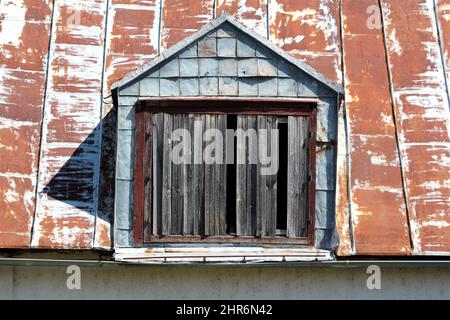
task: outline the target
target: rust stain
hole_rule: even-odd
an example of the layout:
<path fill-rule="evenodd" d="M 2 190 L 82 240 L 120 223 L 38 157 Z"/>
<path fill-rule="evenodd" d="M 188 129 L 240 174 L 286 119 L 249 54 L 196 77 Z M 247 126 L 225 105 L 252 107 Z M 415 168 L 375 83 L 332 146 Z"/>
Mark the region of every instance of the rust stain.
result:
<path fill-rule="evenodd" d="M 34 210 L 34 180 L 26 177 L 9 177 L 0 175 L 0 208 L 1 212 L 0 217 L 0 248 L 28 248 L 30 241 L 30 218 L 33 214 Z"/>
<path fill-rule="evenodd" d="M 213 12 L 214 0 L 199 0 L 195 1 L 183 0 L 162 0 L 162 15 L 161 19 L 162 23 L 161 28 L 161 48 L 167 48 L 169 47 L 193 33 L 212 20 L 213 16 Z"/>
<path fill-rule="evenodd" d="M 104 89 L 105 96 L 109 95 L 109 89 L 112 84 L 120 79 L 128 73 L 154 58 L 158 54 L 159 40 L 159 0 L 114 0 L 111 5 L 108 12 L 108 24 L 106 50 L 107 50 L 106 65 L 106 83 Z"/>
<path fill-rule="evenodd" d="M 405 0 L 400 3 L 383 1 L 383 13 L 386 22 L 385 26 L 391 72 L 400 148 L 404 171 L 406 192 L 410 214 L 411 231 L 415 254 L 449 253 L 450 249 L 450 121 L 448 98 L 448 93 L 445 86 L 445 78 L 438 38 L 437 24 L 435 20 L 434 2 L 423 0 Z"/>
<path fill-rule="evenodd" d="M 34 212 L 34 197 L 36 189 L 37 160 L 39 147 L 40 129 L 46 65 L 46 59 L 48 52 L 51 6 L 51 2 L 42 0 L 26 0 L 22 1 L 10 1 L 0 5 L 0 160 L 0 248 L 25 248 L 29 246 L 31 235 L 32 220 Z"/>
<path fill-rule="evenodd" d="M 46 216 L 41 219 L 39 227 L 47 232 L 42 233 L 42 236 L 32 240 L 36 241 L 33 246 L 45 249 L 87 249 L 92 248 L 92 231 L 94 227 L 93 220 L 88 217 L 83 217 L 77 212 L 68 207 L 65 212 L 56 216 Z M 56 208 L 48 207 L 47 210 L 57 209 Z"/>
<path fill-rule="evenodd" d="M 338 122 L 337 129 L 338 127 L 337 154 L 337 167 L 336 202 L 336 227 L 339 238 L 339 244 L 337 252 L 338 256 L 348 256 L 354 253 L 353 250 L 352 231 L 350 221 L 350 208 L 349 204 L 350 200 L 348 191 L 349 187 L 348 172 L 348 156 L 346 130 L 345 131 L 346 126 L 344 117 L 345 111 L 344 112 L 345 105 L 342 101 L 338 114 Z"/>
<path fill-rule="evenodd" d="M 53 32 L 51 36 L 51 51 L 43 125 L 43 134 L 41 147 L 37 205 L 32 242 L 32 247 L 59 248 L 89 248 L 93 246 L 97 211 L 98 169 L 100 146 L 100 132 L 97 128 L 101 119 L 100 110 L 101 74 L 103 70 L 103 56 L 106 9 L 107 0 L 89 0 L 91 1 L 55 3 L 54 11 Z"/>
<path fill-rule="evenodd" d="M 343 38 L 346 99 L 350 137 L 350 177 L 352 228 L 353 228 L 356 253 L 361 255 L 392 254 L 401 255 L 410 253 L 407 219 L 402 187 L 401 173 L 395 136 L 395 130 L 391 103 L 384 45 L 381 24 L 368 24 L 371 15 L 366 12 L 368 7 L 379 8 L 377 0 L 365 0 L 361 1 L 347 1 L 343 3 Z"/>
<path fill-rule="evenodd" d="M 440 28 L 441 40 L 441 44 L 443 53 L 443 57 L 445 65 L 447 77 L 447 82 L 450 82 L 450 0 L 438 0 L 437 3 L 437 12 L 438 20 Z"/>
<path fill-rule="evenodd" d="M 30 243 L 35 199 L 38 205 L 32 245 L 41 248 L 111 248 L 112 201 L 114 194 L 114 148 L 115 116 L 109 96 L 111 84 L 155 57 L 158 53 L 196 31 L 214 17 L 227 12 L 263 36 L 268 35 L 278 45 L 335 81 L 342 81 L 339 0 L 201 0 L 197 1 L 153 0 L 109 0 L 96 0 L 55 2 L 53 34 L 49 35 L 53 0 L 19 0 L 4 2 L 0 7 L 0 209 L 0 248 L 27 248 Z M 450 69 L 450 2 L 446 0 L 433 1 L 425 0 L 382 1 L 387 47 L 385 52 L 382 30 L 376 15 L 377 0 L 342 1 L 346 102 L 350 147 L 348 172 L 345 146 L 339 146 L 336 222 L 340 239 L 339 254 L 379 255 L 450 254 L 450 149 L 448 95 L 444 80 Z M 67 202 L 56 199 L 68 184 L 74 188 Z M 58 176 L 56 196 L 47 194 L 44 188 Z M 40 175 L 36 186 L 41 124 L 43 130 Z M 48 79 L 44 118 L 42 112 L 47 68 Z M 106 137 L 99 160 L 101 130 Z M 388 66 L 392 80 L 393 102 L 389 90 Z M 50 66 L 46 65 L 50 37 L 51 41 Z M 67 166 L 74 174 L 60 173 Z M 409 232 L 412 236 L 414 251 L 410 248 Z M 407 208 L 409 212 L 411 230 L 408 229 Z M 386 67 L 386 52 L 391 63 Z M 438 39 L 438 25 L 443 39 Z M 406 203 L 402 181 L 406 186 Z M 100 130 L 99 121 L 102 117 L 104 121 Z M 103 63 L 104 49 L 106 53 L 105 67 Z M 339 140 L 346 139 L 342 132 Z M 434 2 L 438 19 L 434 15 Z"/>
<path fill-rule="evenodd" d="M 341 71 L 340 44 L 339 33 L 340 27 L 339 0 L 274 0 L 270 2 L 270 39 L 277 45 L 299 59 L 304 61 L 317 70 L 325 75 L 331 80 L 341 83 Z"/>
<path fill-rule="evenodd" d="M 94 246 L 98 247 L 107 248 L 112 246 L 111 231 L 113 220 L 115 156 L 116 115 L 110 95 L 110 86 L 131 71 L 154 58 L 158 54 L 160 34 L 160 0 L 113 0 L 108 11 L 108 25 L 106 39 L 106 57 L 103 90 L 103 96 L 106 97 L 103 102 L 102 126 L 103 138 L 102 142 L 99 198 Z"/>
<path fill-rule="evenodd" d="M 217 17 L 224 13 L 228 13 L 234 16 L 238 21 L 242 23 L 249 28 L 258 33 L 262 36 L 267 37 L 267 0 L 238 0 L 234 1 L 222 0 L 217 0 L 216 3 L 216 15 Z"/>

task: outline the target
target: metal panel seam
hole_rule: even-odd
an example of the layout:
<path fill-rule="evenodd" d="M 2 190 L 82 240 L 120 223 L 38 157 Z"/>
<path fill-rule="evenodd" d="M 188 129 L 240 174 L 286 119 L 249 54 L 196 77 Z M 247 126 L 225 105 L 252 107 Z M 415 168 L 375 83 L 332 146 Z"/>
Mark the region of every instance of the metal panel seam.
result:
<path fill-rule="evenodd" d="M 442 35 L 441 26 L 438 15 L 438 11 L 437 2 L 440 0 L 433 0 L 434 17 L 436 26 L 437 34 L 437 38 L 438 42 L 441 61 L 443 68 L 442 68 L 444 75 L 444 81 L 446 89 L 448 101 L 449 101 L 449 109 L 450 107 L 450 95 L 448 81 L 446 72 L 448 72 L 447 67 L 445 61 L 442 43 Z"/>
<path fill-rule="evenodd" d="M 158 49 L 157 47 L 158 55 L 162 54 L 161 53 L 161 28 L 162 24 L 163 6 L 163 0 L 159 0 L 159 13 L 158 36 Z"/>
<path fill-rule="evenodd" d="M 344 94 L 344 98 L 342 101 L 344 129 L 346 140 L 345 138 L 346 156 L 347 180 L 346 187 L 347 185 L 348 205 L 349 215 L 348 219 L 349 227 L 349 234 L 351 245 L 352 254 L 356 254 L 356 248 L 354 238 L 354 226 L 352 220 L 352 201 L 350 181 L 351 181 L 350 158 L 349 152 L 350 148 L 350 140 L 349 127 L 347 113 L 347 107 L 345 99 L 345 92 Z M 346 77 L 344 63 L 345 65 L 344 53 L 343 28 L 344 28 L 342 0 L 340 0 L 339 3 L 340 32 L 341 50 L 342 85 L 345 89 L 345 81 Z M 339 101 L 339 94 L 338 97 L 338 107 L 342 104 Z M 336 198 L 337 198 L 337 193 L 335 194 Z M 336 184 L 338 181 L 336 178 Z"/>
<path fill-rule="evenodd" d="M 267 35 L 267 39 L 270 39 L 270 1 L 272 0 L 267 0 L 266 7 L 266 26 L 267 32 L 266 30 Z"/>
<path fill-rule="evenodd" d="M 388 52 L 387 39 L 385 25 L 385 20 L 383 10 L 383 0 L 378 0 L 379 8 L 380 12 L 381 24 L 383 39 L 386 61 L 387 73 L 389 85 L 389 92 L 391 97 L 391 101 L 393 120 L 398 157 L 399 157 L 399 163 L 401 176 L 403 195 L 405 203 L 405 208 L 407 219 L 408 230 L 409 240 L 411 248 L 411 252 L 414 252 L 414 242 L 412 236 L 411 224 L 410 219 L 410 211 L 407 191 L 406 186 L 404 167 L 403 161 L 401 153 L 397 121 L 397 114 L 395 108 L 395 99 L 392 78 L 391 66 Z"/>
<path fill-rule="evenodd" d="M 52 10 L 50 18 L 50 23 L 49 36 L 48 49 L 45 72 L 44 91 L 42 100 L 41 121 L 39 142 L 38 149 L 38 156 L 36 178 L 35 192 L 34 207 L 34 212 L 31 221 L 30 239 L 29 246 L 30 248 L 32 243 L 34 233 L 35 217 L 36 219 L 39 187 L 40 166 L 42 151 L 43 130 L 44 126 L 45 114 L 46 101 L 48 85 L 49 73 L 51 52 L 52 40 L 52 33 L 54 25 L 55 0 L 52 0 Z"/>
<path fill-rule="evenodd" d="M 100 189 L 101 176 L 102 152 L 102 146 L 103 124 L 102 126 L 103 115 L 104 91 L 104 83 L 106 71 L 106 52 L 107 46 L 108 26 L 109 6 L 110 0 L 106 0 L 104 31 L 105 33 L 103 39 L 104 40 L 103 47 L 102 70 L 100 90 L 100 104 L 98 133 L 100 140 L 100 146 L 98 154 L 98 158 L 97 167 L 95 171 L 97 175 L 96 182 L 97 180 L 97 187 L 94 192 L 94 207 L 95 213 L 94 222 L 94 226 L 92 242 L 92 246 L 94 249 L 95 245 L 97 232 L 97 226 L 98 212 Z"/>

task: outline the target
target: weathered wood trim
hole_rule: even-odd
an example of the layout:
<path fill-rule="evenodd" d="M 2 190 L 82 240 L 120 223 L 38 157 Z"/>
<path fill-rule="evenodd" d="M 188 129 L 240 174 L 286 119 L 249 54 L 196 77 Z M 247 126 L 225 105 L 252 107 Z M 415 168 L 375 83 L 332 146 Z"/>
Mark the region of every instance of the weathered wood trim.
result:
<path fill-rule="evenodd" d="M 308 209 L 309 213 L 308 230 L 308 237 L 309 243 L 313 245 L 315 241 L 314 230 L 315 232 L 315 210 L 316 188 L 316 161 L 317 131 L 317 109 L 313 109 L 311 113 L 309 122 L 310 126 L 309 132 L 310 136 L 309 143 L 309 169 L 310 171 L 308 197 Z"/>
<path fill-rule="evenodd" d="M 152 233 L 153 204 L 153 138 L 152 114 L 153 113 L 144 112 L 144 124 L 145 128 L 144 139 L 144 144 L 143 183 L 144 191 L 143 234 L 143 241 L 145 242 L 146 235 Z"/>
<path fill-rule="evenodd" d="M 143 241 L 143 237 L 144 227 L 143 228 L 144 212 L 145 195 L 144 186 L 144 168 L 145 144 L 145 134 L 146 130 L 145 117 L 145 113 L 140 110 L 139 104 L 136 108 L 136 124 L 135 143 L 136 147 L 135 166 L 134 195 L 133 218 L 133 239 L 136 244 L 142 245 Z"/>
<path fill-rule="evenodd" d="M 307 237 L 294 237 L 290 238 L 282 237 L 227 236 L 197 236 L 157 235 L 145 233 L 145 243 L 195 243 L 199 242 L 216 243 L 254 243 L 314 245 L 315 197 L 316 144 L 317 112 L 317 100 L 295 100 L 275 99 L 271 100 L 257 99 L 239 99 L 233 100 L 211 99 L 153 99 L 151 100 L 141 100 L 139 109 L 136 115 L 136 146 L 135 175 L 135 199 L 133 223 L 134 225 L 133 232 L 136 243 L 142 244 L 144 210 L 143 206 L 144 196 L 139 197 L 138 191 L 145 192 L 139 189 L 139 180 L 144 186 L 144 173 L 142 165 L 145 142 L 145 127 L 143 136 L 142 132 L 145 118 L 142 114 L 151 114 L 156 112 L 175 113 L 216 114 L 232 114 L 292 116 L 308 116 L 310 127 L 309 150 L 313 150 L 309 154 L 310 177 L 308 195 L 308 205 L 309 221 Z M 200 221 L 196 221 L 196 230 L 201 228 Z M 140 238 L 137 232 L 138 227 L 142 230 Z M 211 106 L 212 100 L 216 102 Z M 140 198 L 142 203 L 138 203 Z"/>
<path fill-rule="evenodd" d="M 284 244 L 307 245 L 312 245 L 309 238 L 303 237 L 294 237 L 290 238 L 282 237 L 265 237 L 243 236 L 203 236 L 181 235 L 174 235 L 162 236 L 152 235 L 149 240 L 153 243 L 246 243 L 269 244 L 277 244 L 281 245 Z"/>

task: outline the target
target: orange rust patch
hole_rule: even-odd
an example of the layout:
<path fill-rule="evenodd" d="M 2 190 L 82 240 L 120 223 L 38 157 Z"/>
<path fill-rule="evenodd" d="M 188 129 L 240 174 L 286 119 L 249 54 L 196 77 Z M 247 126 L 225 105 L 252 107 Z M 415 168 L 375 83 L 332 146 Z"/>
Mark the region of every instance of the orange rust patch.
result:
<path fill-rule="evenodd" d="M 339 10 L 339 1 L 335 0 L 274 0 L 271 4 L 270 33 L 270 37 L 276 44 L 296 57 L 311 65 L 330 79 L 337 82 L 341 81 L 340 45 L 339 34 L 340 27 Z"/>
<path fill-rule="evenodd" d="M 232 1 L 222 0 L 218 0 L 216 4 L 216 16 L 218 17 L 224 13 L 228 13 L 234 16 L 237 20 L 245 25 L 254 31 L 265 37 L 267 36 L 267 25 L 266 21 L 267 17 L 267 0 L 242 0 Z"/>
<path fill-rule="evenodd" d="M 167 48 L 178 42 L 198 30 L 204 25 L 211 21 L 213 17 L 213 0 L 198 0 L 194 2 L 187 0 L 162 0 L 163 2 L 162 6 L 163 10 L 162 15 L 161 40 L 161 48 Z"/>
<path fill-rule="evenodd" d="M 445 75 L 441 57 L 433 3 L 425 0 L 406 0 L 401 3 L 384 1 L 383 12 L 386 18 L 386 28 L 390 67 L 394 93 L 401 153 L 404 165 L 405 184 L 410 212 L 411 230 L 415 254 L 423 254 L 437 252 L 449 252 L 450 222 L 450 145 L 448 93 L 444 84 Z M 437 235 L 431 236 L 432 231 Z"/>
<path fill-rule="evenodd" d="M 61 215 L 63 216 L 47 216 L 41 220 L 40 224 L 39 237 L 37 244 L 38 248 L 57 249 L 63 249 L 67 248 L 76 249 L 87 249 L 92 247 L 93 243 L 93 229 L 94 231 L 93 219 L 89 217 L 76 216 L 70 217 L 72 216 Z"/>
<path fill-rule="evenodd" d="M 30 233 L 31 221 L 34 210 L 34 180 L 27 178 L 6 177 L 0 176 L 0 247 L 5 248 L 28 247 L 30 243 Z"/>
<path fill-rule="evenodd" d="M 410 252 L 407 218 L 402 189 L 401 171 L 395 135 L 383 38 L 381 27 L 377 28 L 367 28 L 367 22 L 370 16 L 365 9 L 371 6 L 378 8 L 378 0 L 364 0 L 355 2 L 343 2 L 344 65 L 346 77 L 345 81 L 347 106 L 348 110 L 351 151 L 350 156 L 350 164 L 352 216 L 356 254 L 389 254 L 404 255 Z"/>

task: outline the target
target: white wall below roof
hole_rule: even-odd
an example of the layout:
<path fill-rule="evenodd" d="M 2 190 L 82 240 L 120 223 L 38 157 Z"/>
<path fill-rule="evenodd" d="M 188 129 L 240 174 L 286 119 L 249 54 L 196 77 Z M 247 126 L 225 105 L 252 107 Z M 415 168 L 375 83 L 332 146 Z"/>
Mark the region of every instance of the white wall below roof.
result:
<path fill-rule="evenodd" d="M 121 265 L 107 266 L 81 266 L 82 277 L 81 290 L 68 290 L 66 286 L 66 266 L 19 266 L 9 267 L 0 265 L 0 299 L 69 299 L 73 298 L 82 299 L 94 298 L 103 299 L 115 298 L 130 299 L 287 299 L 317 298 L 362 299 L 368 298 L 403 299 L 431 298 L 436 299 L 450 298 L 450 268 L 406 268 L 382 267 L 382 290 L 368 290 L 366 286 L 367 275 L 365 268 L 329 267 L 328 268 L 236 266 L 231 267 L 215 266 L 128 266 Z"/>

